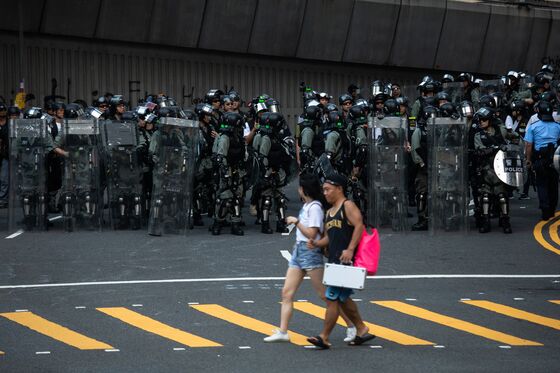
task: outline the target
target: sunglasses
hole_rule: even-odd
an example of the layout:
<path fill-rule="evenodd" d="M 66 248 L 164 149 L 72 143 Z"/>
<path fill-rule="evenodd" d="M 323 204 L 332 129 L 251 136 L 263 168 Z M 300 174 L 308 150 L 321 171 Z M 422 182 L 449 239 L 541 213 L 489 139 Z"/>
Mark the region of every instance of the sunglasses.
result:
<path fill-rule="evenodd" d="M 352 102 L 344 102 L 343 105 L 352 105 Z"/>

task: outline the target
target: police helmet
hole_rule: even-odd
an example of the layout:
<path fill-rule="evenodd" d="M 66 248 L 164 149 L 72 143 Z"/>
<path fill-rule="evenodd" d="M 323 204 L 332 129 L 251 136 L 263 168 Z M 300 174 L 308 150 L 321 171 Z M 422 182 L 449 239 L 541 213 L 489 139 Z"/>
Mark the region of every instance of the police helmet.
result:
<path fill-rule="evenodd" d="M 37 107 L 32 107 L 25 110 L 23 115 L 24 119 L 39 119 L 43 116 L 43 112 L 41 108 Z"/>
<path fill-rule="evenodd" d="M 442 91 L 442 92 L 437 93 L 436 98 L 437 103 L 438 101 L 438 105 L 442 103 L 440 102 L 443 101 L 449 102 L 450 100 L 450 95 L 447 93 Z"/>
<path fill-rule="evenodd" d="M 497 110 L 503 107 L 504 105 L 504 100 L 503 93 L 501 92 L 495 92 L 491 94 L 491 96 L 495 102 Z"/>
<path fill-rule="evenodd" d="M 311 121 L 315 121 L 320 119 L 321 115 L 321 109 L 317 106 L 308 106 L 304 108 L 304 119 Z"/>
<path fill-rule="evenodd" d="M 66 110 L 66 104 L 63 103 L 65 102 L 55 102 L 54 104 L 54 108 L 55 112 L 57 110 L 63 109 L 61 110 Z"/>
<path fill-rule="evenodd" d="M 387 116 L 390 116 L 399 115 L 400 113 L 399 107 L 396 100 L 391 98 L 391 99 L 386 100 L 384 104 L 384 111 Z"/>
<path fill-rule="evenodd" d="M 95 102 L 94 106 L 97 107 L 104 106 L 108 107 L 109 106 L 109 102 L 108 101 L 104 96 L 99 96 Z"/>
<path fill-rule="evenodd" d="M 556 102 L 556 96 L 553 92 L 549 91 L 545 91 L 547 92 L 543 92 L 539 97 L 539 101 L 545 101 L 549 102 L 554 105 Z"/>
<path fill-rule="evenodd" d="M 224 92 L 218 89 L 210 89 L 206 94 L 204 98 L 204 102 L 210 104 L 213 102 L 220 101 L 222 95 L 223 97 L 224 93 Z"/>
<path fill-rule="evenodd" d="M 454 77 L 450 74 L 444 74 L 442 78 L 442 83 L 447 83 L 454 82 Z"/>
<path fill-rule="evenodd" d="M 338 99 L 339 105 L 343 105 L 344 102 L 348 101 L 352 102 L 353 101 L 353 97 L 349 94 L 345 94 L 347 93 L 340 95 Z"/>
<path fill-rule="evenodd" d="M 491 120 L 493 115 L 493 112 L 489 109 L 486 107 L 481 107 L 475 114 L 474 119 L 478 120 L 476 121 L 485 120 Z"/>
<path fill-rule="evenodd" d="M 74 103 L 66 105 L 65 109 L 64 118 L 69 119 L 75 119 L 79 118 L 84 115 L 84 112 L 82 108 L 79 104 L 75 104 Z"/>
<path fill-rule="evenodd" d="M 280 130 L 284 126 L 285 122 L 285 120 L 282 114 L 278 112 L 272 112 L 268 115 L 267 115 L 264 121 L 262 119 L 260 124 L 269 125 L 270 125 L 272 129 L 276 132 Z"/>
<path fill-rule="evenodd" d="M 180 113 L 180 115 L 182 119 L 195 120 L 197 119 L 197 116 L 194 111 L 190 110 L 181 110 Z"/>
<path fill-rule="evenodd" d="M 318 106 L 321 104 L 315 99 L 305 100 L 304 108 L 310 107 L 313 106 Z"/>
<path fill-rule="evenodd" d="M 179 116 L 179 108 L 174 106 L 171 106 L 167 107 L 163 107 L 159 108 L 158 113 L 158 117 L 160 118 L 167 117 L 174 118 L 178 118 Z"/>
<path fill-rule="evenodd" d="M 448 102 L 443 104 L 439 107 L 439 110 L 441 117 L 445 117 L 449 118 L 458 119 L 460 116 L 457 111 L 455 107 L 452 103 Z"/>
<path fill-rule="evenodd" d="M 526 107 L 526 105 L 524 101 L 522 100 L 515 100 L 511 102 L 510 107 L 511 112 L 516 111 L 520 112 L 525 111 Z"/>
<path fill-rule="evenodd" d="M 8 117 L 15 116 L 19 116 L 21 112 L 19 108 L 16 106 L 10 106 L 9 108 L 8 106 L 7 113 Z"/>
<path fill-rule="evenodd" d="M 492 96 L 490 95 L 482 95 L 484 96 L 480 97 L 479 103 L 481 107 L 484 107 L 492 110 L 497 108 L 496 102 Z"/>
<path fill-rule="evenodd" d="M 327 112 L 338 111 L 338 109 L 336 105 L 332 103 L 331 103 L 327 104 L 327 105 L 325 109 Z"/>
<path fill-rule="evenodd" d="M 375 97 L 375 96 L 384 92 L 384 85 L 382 81 L 380 80 L 376 80 L 371 83 L 371 95 Z"/>
<path fill-rule="evenodd" d="M 351 121 L 356 124 L 363 124 L 367 123 L 367 110 L 363 106 L 353 105 L 349 110 L 348 116 Z"/>
<path fill-rule="evenodd" d="M 303 95 L 304 101 L 313 100 L 317 100 L 317 92 L 310 90 L 303 93 Z"/>
<path fill-rule="evenodd" d="M 538 87 L 543 87 L 545 83 L 550 83 L 550 81 L 549 77 L 546 73 L 542 72 L 540 72 L 535 75 L 535 82 Z"/>
<path fill-rule="evenodd" d="M 330 130 L 342 130 L 346 128 L 346 123 L 343 118 L 342 113 L 336 110 L 334 111 L 330 111 L 328 114 L 327 121 L 325 125 L 325 129 Z"/>
<path fill-rule="evenodd" d="M 543 121 L 554 121 L 552 114 L 553 112 L 553 107 L 552 103 L 549 102 L 544 100 L 542 100 L 537 103 L 535 110 L 537 111 L 538 118 Z"/>
<path fill-rule="evenodd" d="M 471 83 L 473 82 L 473 78 L 472 74 L 468 73 L 462 73 L 458 76 L 457 81 L 462 82 L 468 81 L 467 82 Z"/>
<path fill-rule="evenodd" d="M 269 111 L 273 113 L 278 113 L 280 110 L 280 102 L 277 100 L 273 98 L 270 98 L 266 100 L 266 103 L 268 110 Z"/>
<path fill-rule="evenodd" d="M 465 100 L 460 103 L 460 109 L 462 116 L 469 118 L 472 118 L 474 114 L 474 107 L 471 101 Z"/>
<path fill-rule="evenodd" d="M 422 113 L 423 119 L 427 121 L 428 119 L 437 117 L 438 113 L 438 109 L 434 106 L 430 105 L 426 105 Z"/>
<path fill-rule="evenodd" d="M 121 95 L 116 95 L 112 97 L 110 101 L 110 104 L 114 107 L 121 105 L 126 105 L 126 101 L 125 101 L 123 96 Z"/>
<path fill-rule="evenodd" d="M 135 111 L 127 111 L 123 113 L 121 119 L 123 121 L 136 121 L 138 120 L 138 116 L 137 116 Z"/>
<path fill-rule="evenodd" d="M 230 90 L 228 94 L 231 98 L 232 101 L 240 102 L 241 101 L 241 97 L 239 93 L 238 92 L 234 90 Z"/>
<path fill-rule="evenodd" d="M 328 94 L 329 93 L 323 92 L 321 92 L 317 94 L 317 99 L 325 99 L 329 100 L 333 97 Z"/>
<path fill-rule="evenodd" d="M 231 96 L 229 95 L 225 95 L 221 96 L 221 103 L 224 104 L 233 102 L 233 100 Z"/>
<path fill-rule="evenodd" d="M 243 121 L 243 117 L 239 113 L 231 112 L 226 112 L 222 117 L 219 125 L 217 131 L 220 133 L 232 133 L 236 127 L 242 126 Z"/>
<path fill-rule="evenodd" d="M 2 102 L 0 102 L 0 112 L 6 112 L 7 110 L 7 109 L 6 105 Z"/>
<path fill-rule="evenodd" d="M 408 98 L 405 96 L 401 96 L 397 98 L 396 101 L 399 106 L 403 106 L 408 107 L 408 102 L 409 104 Z"/>

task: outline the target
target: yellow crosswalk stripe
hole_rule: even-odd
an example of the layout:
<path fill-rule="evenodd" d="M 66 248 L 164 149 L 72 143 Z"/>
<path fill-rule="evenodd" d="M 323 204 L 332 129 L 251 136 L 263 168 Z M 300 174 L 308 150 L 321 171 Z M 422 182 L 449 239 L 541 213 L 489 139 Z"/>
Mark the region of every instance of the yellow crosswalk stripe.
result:
<path fill-rule="evenodd" d="M 25 312 L 19 312 L 1 313 L 0 315 L 8 319 L 42 334 L 82 350 L 96 350 L 113 349 L 113 347 L 107 344 L 78 333 L 60 325 L 45 319 L 31 312 L 27 311 Z"/>
<path fill-rule="evenodd" d="M 202 304 L 200 305 L 191 305 L 189 306 L 199 311 L 247 329 L 255 331 L 265 335 L 270 335 L 273 330 L 278 327 L 273 325 L 236 312 L 216 304 Z M 311 344 L 306 340 L 306 336 L 290 331 L 288 331 L 291 343 L 303 346 Z"/>
<path fill-rule="evenodd" d="M 488 301 L 482 300 L 471 300 L 469 301 L 461 301 L 464 303 L 482 308 L 491 311 L 511 317 L 528 321 L 555 329 L 560 330 L 560 320 L 543 316 L 528 312 L 504 305 Z"/>
<path fill-rule="evenodd" d="M 378 337 L 403 345 L 434 345 L 434 343 L 429 341 L 424 340 L 378 325 L 364 321 L 370 332 Z M 324 308 L 308 302 L 294 302 L 294 308 L 300 311 L 319 318 L 324 319 L 326 309 Z M 346 326 L 346 324 L 342 318 L 338 318 L 337 322 L 339 325 Z"/>
<path fill-rule="evenodd" d="M 107 308 L 97 308 L 97 310 L 122 321 L 128 324 L 149 332 L 190 347 L 217 347 L 222 345 L 213 341 L 203 338 L 168 325 L 123 307 L 109 307 Z"/>
<path fill-rule="evenodd" d="M 556 304 L 559 304 L 560 306 L 560 300 L 550 300 L 548 301 Z"/>
<path fill-rule="evenodd" d="M 423 319 L 482 337 L 510 345 L 515 346 L 543 346 L 540 343 L 520 338 L 487 328 L 468 322 L 462 320 L 437 313 L 415 306 L 398 301 L 372 301 L 372 303 Z"/>

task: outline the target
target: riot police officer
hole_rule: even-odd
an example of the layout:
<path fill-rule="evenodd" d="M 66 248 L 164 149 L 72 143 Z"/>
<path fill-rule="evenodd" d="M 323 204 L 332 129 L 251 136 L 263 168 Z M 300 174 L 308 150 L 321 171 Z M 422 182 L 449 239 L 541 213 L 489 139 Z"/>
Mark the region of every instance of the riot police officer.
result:
<path fill-rule="evenodd" d="M 199 104 L 195 110 L 199 119 L 199 139 L 197 163 L 194 179 L 193 223 L 194 226 L 203 226 L 202 213 L 207 211 L 209 216 L 212 216 L 214 212 L 215 192 L 215 187 L 213 172 L 212 151 L 215 139 L 219 135 L 216 131 L 218 123 L 213 115 L 213 108 L 208 104 Z"/>
<path fill-rule="evenodd" d="M 547 220 L 554 216 L 558 201 L 558 172 L 553 166 L 553 157 L 555 149 L 558 147 L 560 136 L 560 124 L 553 120 L 553 107 L 551 103 L 547 101 L 541 100 L 537 105 L 538 116 L 539 120 L 528 127 L 525 136 L 525 146 L 527 161 L 527 166 L 535 171 L 537 188 L 539 200 L 539 207 L 542 212 L 542 219 Z"/>
<path fill-rule="evenodd" d="M 136 111 L 136 115 L 138 119 L 138 142 L 137 151 L 139 159 L 142 165 L 142 197 L 144 202 L 143 211 L 143 217 L 145 222 L 149 217 L 151 202 L 153 183 L 153 163 L 149 153 L 151 138 L 155 130 L 155 123 L 158 117 L 154 114 L 153 109 L 148 106 L 139 106 Z"/>
<path fill-rule="evenodd" d="M 283 233 L 287 233 L 286 218 L 287 199 L 282 188 L 287 183 L 290 170 L 290 154 L 286 151 L 285 144 L 286 138 L 282 132 L 285 122 L 283 115 L 279 113 L 266 113 L 262 118 L 259 130 L 261 134 L 261 142 L 258 151 L 258 155 L 259 159 L 262 164 L 262 170 L 260 183 L 261 199 L 259 209 L 262 215 L 261 226 L 261 232 L 267 234 L 271 234 L 272 230 L 270 227 L 270 213 L 274 202 L 277 214 L 277 219 L 276 232 Z"/>
<path fill-rule="evenodd" d="M 324 140 L 322 132 L 322 123 L 321 118 L 322 116 L 320 107 L 316 105 L 316 101 L 313 100 L 305 106 L 302 120 L 299 125 L 300 131 L 300 148 L 299 159 L 302 172 L 311 172 L 315 165 L 317 159 L 324 151 Z"/>
<path fill-rule="evenodd" d="M 351 145 L 346 128 L 346 123 L 342 117 L 342 115 L 338 110 L 328 112 L 327 120 L 324 126 L 325 148 L 325 154 L 336 171 L 349 177 L 351 169 L 351 161 L 350 157 L 351 153 Z"/>
<path fill-rule="evenodd" d="M 512 232 L 509 214 L 509 203 L 507 185 L 502 182 L 496 174 L 493 165 L 495 155 L 500 150 L 507 151 L 506 140 L 510 137 L 504 127 L 499 125 L 494 119 L 492 112 L 487 107 L 481 107 L 475 115 L 475 121 L 477 121 L 480 129 L 474 136 L 474 148 L 477 159 L 477 181 L 479 200 L 479 204 L 481 211 L 479 226 L 479 233 L 485 233 L 490 232 L 491 228 L 490 214 L 492 206 L 498 205 L 499 209 L 499 221 L 502 228 L 503 232 L 507 234 Z"/>
<path fill-rule="evenodd" d="M 220 235 L 222 226 L 224 226 L 227 215 L 231 214 L 231 233 L 234 235 L 243 235 L 244 233 L 241 227 L 241 201 L 243 189 L 242 181 L 245 173 L 244 164 L 245 156 L 246 152 L 244 139 L 242 135 L 243 118 L 239 113 L 230 112 L 224 114 L 221 119 L 217 131 L 219 135 L 214 142 L 213 151 L 213 162 L 216 175 L 216 186 L 217 184 L 215 207 L 214 222 L 211 228 L 212 235 Z"/>

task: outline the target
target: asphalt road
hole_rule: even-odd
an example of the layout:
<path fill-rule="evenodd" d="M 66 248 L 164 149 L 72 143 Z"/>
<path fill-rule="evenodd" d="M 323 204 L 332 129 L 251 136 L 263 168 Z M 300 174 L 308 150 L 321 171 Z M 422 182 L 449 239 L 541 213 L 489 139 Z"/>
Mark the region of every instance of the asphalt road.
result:
<path fill-rule="evenodd" d="M 354 295 L 364 319 L 378 337 L 366 345 L 352 348 L 343 343 L 345 328 L 336 326 L 332 336 L 333 349 L 319 352 L 305 346 L 304 337 L 319 333 L 323 305 L 306 280 L 296 297 L 299 301 L 289 329 L 295 333 L 290 344 L 266 344 L 261 341 L 279 322 L 279 300 L 287 262 L 281 251 L 290 251 L 295 236 L 263 235 L 247 216 L 246 236 L 238 237 L 225 233 L 215 238 L 204 227 L 195 229 L 186 237 L 152 237 L 143 232 L 122 231 L 64 233 L 58 220 L 51 231 L 43 233 L 25 232 L 6 240 L 13 232 L 3 231 L 0 243 L 0 352 L 0 372 L 175 372 L 179 371 L 278 372 L 287 370 L 317 372 L 345 371 L 438 372 L 549 372 L 558 371 L 560 340 L 560 245 L 557 232 L 560 218 L 539 225 L 535 200 L 521 201 L 512 200 L 512 235 L 501 234 L 495 221 L 492 233 L 448 234 L 433 237 L 426 233 L 393 234 L 381 231 L 382 254 L 378 276 L 367 280 L 366 289 Z M 290 212 L 296 213 L 298 206 L 292 186 Z M 0 210 L 1 220 L 7 210 Z"/>

